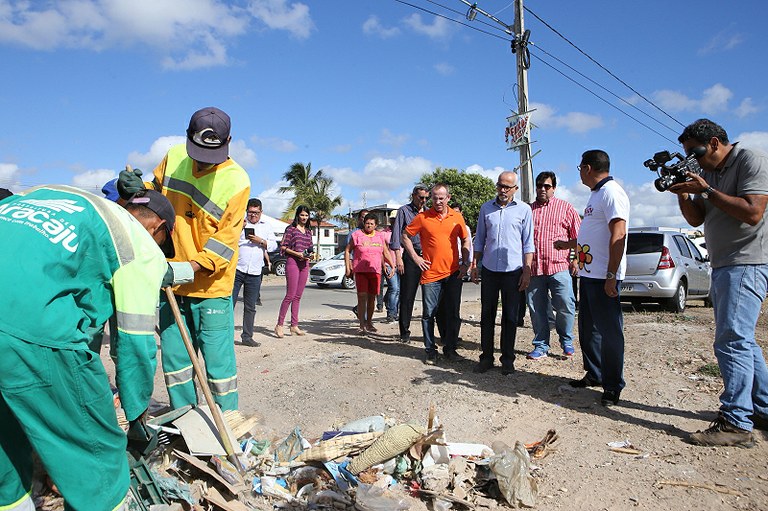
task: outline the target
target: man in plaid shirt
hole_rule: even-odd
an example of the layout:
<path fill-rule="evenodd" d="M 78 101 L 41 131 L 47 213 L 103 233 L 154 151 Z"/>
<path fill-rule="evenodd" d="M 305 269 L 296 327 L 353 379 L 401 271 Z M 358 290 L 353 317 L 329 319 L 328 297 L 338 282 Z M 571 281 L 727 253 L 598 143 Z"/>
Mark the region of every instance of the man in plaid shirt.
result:
<path fill-rule="evenodd" d="M 536 179 L 536 200 L 531 206 L 533 216 L 535 253 L 533 257 L 531 281 L 527 290 L 527 298 L 534 334 L 533 344 L 535 348 L 527 355 L 528 359 L 537 360 L 546 358 L 550 347 L 550 312 L 554 307 L 555 315 L 555 329 L 565 356 L 570 357 L 574 354 L 573 337 L 573 329 L 575 314 L 575 300 L 569 268 L 569 249 L 555 249 L 554 243 L 559 240 L 566 241 L 576 239 L 581 221 L 574 207 L 565 201 L 554 197 L 556 186 L 556 174 L 546 171 L 540 173 Z M 570 271 L 574 271 L 578 268 L 574 264 Z"/>

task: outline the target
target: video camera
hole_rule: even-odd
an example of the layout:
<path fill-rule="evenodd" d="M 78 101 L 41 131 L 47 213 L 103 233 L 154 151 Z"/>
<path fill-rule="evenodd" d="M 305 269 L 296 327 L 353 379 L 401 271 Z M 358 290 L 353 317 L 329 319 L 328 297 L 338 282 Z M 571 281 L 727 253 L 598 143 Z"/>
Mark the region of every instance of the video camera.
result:
<path fill-rule="evenodd" d="M 693 174 L 700 174 L 702 170 L 697 159 L 706 153 L 706 146 L 696 146 L 685 158 L 678 152 L 672 154 L 668 151 L 663 151 L 655 153 L 652 159 L 646 160 L 642 165 L 657 173 L 659 177 L 654 181 L 654 185 L 658 191 L 663 192 L 673 185 L 691 180 L 686 174 L 689 172 Z M 668 164 L 673 158 L 678 158 L 675 162 Z"/>

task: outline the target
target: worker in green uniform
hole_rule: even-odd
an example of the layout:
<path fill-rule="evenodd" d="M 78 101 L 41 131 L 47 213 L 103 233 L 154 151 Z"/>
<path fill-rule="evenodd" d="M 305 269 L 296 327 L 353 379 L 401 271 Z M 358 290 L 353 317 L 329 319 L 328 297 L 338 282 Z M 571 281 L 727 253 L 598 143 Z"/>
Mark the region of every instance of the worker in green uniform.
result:
<path fill-rule="evenodd" d="M 174 248 L 171 239 L 175 216 L 169 201 L 158 192 L 148 191 L 131 199 L 124 207 L 81 190 L 64 186 L 40 186 L 1 202 L 0 207 L 0 264 L 3 288 L 0 298 L 0 430 L 0 510 L 35 510 L 30 495 L 32 480 L 32 450 L 36 452 L 64 499 L 66 510 L 109 511 L 122 508 L 130 485 L 126 451 L 126 436 L 118 425 L 109 381 L 100 358 L 86 347 L 95 329 L 109 320 L 114 327 L 110 332 L 115 354 L 116 381 L 121 401 L 132 430 L 141 429 L 152 392 L 156 363 L 155 318 L 162 280 L 167 271 L 166 257 L 174 257 Z"/>

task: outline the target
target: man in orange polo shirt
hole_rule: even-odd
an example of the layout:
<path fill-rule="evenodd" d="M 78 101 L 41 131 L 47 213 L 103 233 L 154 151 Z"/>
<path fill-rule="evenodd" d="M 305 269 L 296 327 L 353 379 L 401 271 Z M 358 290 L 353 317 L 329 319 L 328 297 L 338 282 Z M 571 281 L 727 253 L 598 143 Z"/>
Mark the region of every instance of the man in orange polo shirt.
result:
<path fill-rule="evenodd" d="M 463 216 L 448 206 L 451 196 L 447 185 L 439 183 L 434 185 L 431 191 L 432 207 L 418 214 L 403 232 L 402 245 L 412 259 L 422 271 L 420 282 L 422 291 L 422 326 L 426 355 L 425 364 L 434 365 L 437 360 L 437 350 L 434 337 L 435 315 L 439 304 L 442 299 L 447 310 L 455 310 L 456 303 L 460 298 L 462 279 L 469 267 L 470 244 Z M 456 348 L 458 333 L 458 318 L 453 317 L 446 320 L 443 342 L 444 346 L 443 352 L 446 359 L 450 361 L 458 359 Z M 420 236 L 422 251 L 421 257 L 414 249 L 411 237 Z M 461 259 L 458 247 L 457 239 L 461 239 Z"/>

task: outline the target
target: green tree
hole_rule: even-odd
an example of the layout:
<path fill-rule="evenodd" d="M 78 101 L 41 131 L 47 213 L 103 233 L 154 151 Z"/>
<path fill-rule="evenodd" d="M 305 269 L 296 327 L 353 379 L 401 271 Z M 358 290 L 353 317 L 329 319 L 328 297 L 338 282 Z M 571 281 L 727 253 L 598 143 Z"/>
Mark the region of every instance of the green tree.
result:
<path fill-rule="evenodd" d="M 282 176 L 289 184 L 278 189 L 279 194 L 293 192 L 293 197 L 283 214 L 285 220 L 292 221 L 296 208 L 301 205 L 309 207 L 312 223 L 318 227 L 318 244 L 320 224 L 327 219 L 332 217 L 333 210 L 342 205 L 342 198 L 339 194 L 332 198 L 333 179 L 323 175 L 322 170 L 312 173 L 311 162 L 305 165 L 301 163 L 294 163 Z"/>
<path fill-rule="evenodd" d="M 496 195 L 495 182 L 485 176 L 475 173 L 469 173 L 455 169 L 438 167 L 434 172 L 422 175 L 420 182 L 431 188 L 434 184 L 443 183 L 450 186 L 451 202 L 456 202 L 461 204 L 463 211 L 463 215 L 467 224 L 473 232 L 475 232 L 480 208 L 483 203 L 492 199 Z"/>

